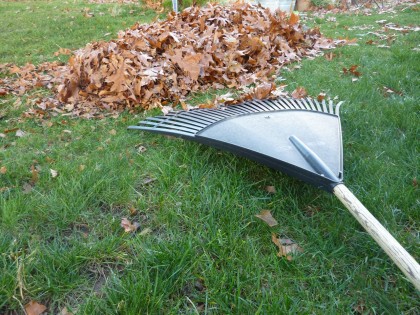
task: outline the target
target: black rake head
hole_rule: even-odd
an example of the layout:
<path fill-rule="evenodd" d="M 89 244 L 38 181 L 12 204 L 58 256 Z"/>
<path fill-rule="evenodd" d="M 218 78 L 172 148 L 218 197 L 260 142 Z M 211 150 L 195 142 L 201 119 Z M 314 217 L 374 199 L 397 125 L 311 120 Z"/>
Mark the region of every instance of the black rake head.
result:
<path fill-rule="evenodd" d="M 171 112 L 164 116 L 150 117 L 140 122 L 138 126 L 132 126 L 128 128 L 175 136 L 190 140 L 195 141 L 240 155 L 286 173 L 318 187 L 331 192 L 336 185 L 342 182 L 343 175 L 341 127 L 339 116 L 339 109 L 342 102 L 334 105 L 332 101 L 318 101 L 310 98 L 296 99 L 281 97 L 276 99 L 254 100 L 235 105 L 227 106 L 215 109 L 196 109 Z"/>

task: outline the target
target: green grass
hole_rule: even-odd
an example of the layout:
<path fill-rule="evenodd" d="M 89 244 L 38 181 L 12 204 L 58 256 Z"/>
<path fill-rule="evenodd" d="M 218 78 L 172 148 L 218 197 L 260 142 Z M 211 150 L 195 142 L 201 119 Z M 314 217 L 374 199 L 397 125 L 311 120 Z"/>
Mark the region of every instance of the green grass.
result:
<path fill-rule="evenodd" d="M 5 116 L 0 122 L 0 131 L 19 127 L 28 134 L 20 139 L 11 133 L 0 139 L 0 165 L 8 169 L 0 177 L 0 314 L 15 310 L 23 314 L 21 306 L 33 299 L 48 306 L 48 313 L 57 314 L 65 307 L 79 314 L 143 314 L 147 313 L 260 314 L 347 314 L 364 304 L 364 313 L 416 314 L 419 307 L 419 295 L 398 269 L 335 198 L 310 186 L 250 161 L 194 143 L 126 130 L 127 126 L 140 120 L 144 116 L 123 114 L 119 118 L 90 121 L 57 117 L 48 122 L 20 119 L 24 106 L 13 107 L 16 97 L 0 98 L 0 110 Z M 419 33 L 399 34 L 389 50 L 365 44 L 368 38 L 362 36 L 358 46 L 346 46 L 332 51 L 338 56 L 329 62 L 324 57 L 303 61 L 301 69 L 282 73 L 290 90 L 303 85 L 314 97 L 321 91 L 346 101 L 342 109 L 345 173 L 346 183 L 371 211 L 414 257 L 419 261 L 419 193 L 412 180 L 419 177 L 419 92 L 420 54 L 411 49 L 419 45 Z M 69 6 L 74 13 L 89 5 L 80 2 L 63 4 L 59 1 L 0 2 L 1 17 L 0 27 L 4 35 L 0 49 L 1 62 L 41 62 L 50 59 L 57 47 L 77 48 L 90 41 L 101 39 L 107 24 L 113 37 L 118 29 L 127 27 L 136 20 L 149 21 L 152 13 L 135 16 L 124 14 L 99 18 L 76 18 L 91 24 L 77 24 L 74 32 L 64 31 L 72 19 L 62 11 Z M 418 11 L 406 10 L 390 17 L 382 15 L 350 17 L 337 15 L 337 23 L 317 20 L 322 32 L 330 36 L 352 38 L 368 31 L 347 31 L 346 26 L 370 24 L 385 18 L 403 25 L 417 24 Z M 270 237 L 272 232 L 294 239 L 305 251 L 290 262 L 278 258 Z M 126 234 L 120 226 L 122 216 L 140 222 L 140 230 L 151 228 L 151 234 Z M 280 225 L 271 229 L 253 216 L 269 208 Z M 362 75 L 356 83 L 340 72 L 342 68 L 358 64 Z M 24 188 L 32 180 L 31 165 L 39 169 L 39 178 L 31 190 L 25 193 Z M 127 7 L 90 5 L 95 12 L 105 12 L 114 7 L 126 13 Z M 383 85 L 404 92 L 402 96 L 383 96 Z M 39 26 L 30 34 L 23 20 L 38 22 Z M 277 192 L 271 196 L 263 190 L 266 185 L 275 185 Z M 57 17 L 56 21 L 44 19 L 43 11 Z M 49 169 L 57 170 L 59 175 L 53 179 Z M 320 209 L 314 213 L 308 212 L 308 206 Z M 148 150 L 140 154 L 137 149 L 141 145 Z M 145 184 L 146 178 L 156 178 L 153 182 Z M 138 210 L 133 216 L 129 211 L 133 207 Z M 32 11 L 25 7 L 43 8 Z M 194 98 L 208 98 L 206 94 Z"/>

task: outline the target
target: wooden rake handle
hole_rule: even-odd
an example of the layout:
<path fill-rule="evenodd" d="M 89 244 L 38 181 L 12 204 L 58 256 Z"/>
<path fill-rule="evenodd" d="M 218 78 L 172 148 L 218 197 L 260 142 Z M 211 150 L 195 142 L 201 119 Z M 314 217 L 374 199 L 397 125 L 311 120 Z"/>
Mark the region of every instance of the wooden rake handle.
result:
<path fill-rule="evenodd" d="M 386 229 L 381 224 L 364 206 L 344 184 L 339 184 L 333 188 L 333 192 L 363 227 L 373 238 L 378 244 L 388 255 L 414 285 L 420 291 L 420 266 L 416 261 Z"/>

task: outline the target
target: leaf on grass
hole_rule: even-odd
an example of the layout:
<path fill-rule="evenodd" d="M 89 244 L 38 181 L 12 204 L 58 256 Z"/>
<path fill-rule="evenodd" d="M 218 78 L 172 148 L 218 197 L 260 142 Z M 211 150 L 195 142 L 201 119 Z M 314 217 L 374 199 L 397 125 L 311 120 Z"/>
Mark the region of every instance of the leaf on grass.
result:
<path fill-rule="evenodd" d="M 114 135 L 118 134 L 117 133 L 115 129 L 113 129 L 109 131 L 109 134 Z"/>
<path fill-rule="evenodd" d="M 141 236 L 146 235 L 152 233 L 152 230 L 150 228 L 146 228 L 140 232 L 139 235 Z"/>
<path fill-rule="evenodd" d="M 317 99 L 320 103 L 321 102 L 325 99 L 326 93 L 319 93 L 318 97 L 317 95 Z"/>
<path fill-rule="evenodd" d="M 79 165 L 78 169 L 79 167 L 79 171 L 83 171 L 86 167 L 87 166 L 82 164 L 80 165 Z"/>
<path fill-rule="evenodd" d="M 306 89 L 303 87 L 297 87 L 292 93 L 292 97 L 298 99 L 306 97 L 308 95 Z"/>
<path fill-rule="evenodd" d="M 35 184 L 38 180 L 39 176 L 38 174 L 39 172 L 36 166 L 35 165 L 31 165 L 31 172 L 32 176 L 31 180 L 32 184 Z"/>
<path fill-rule="evenodd" d="M 0 88 L 0 96 L 4 96 L 8 94 L 8 91 L 6 89 Z"/>
<path fill-rule="evenodd" d="M 52 177 L 52 178 L 56 178 L 58 175 L 58 171 L 54 170 L 55 169 L 50 169 L 50 173 Z"/>
<path fill-rule="evenodd" d="M 25 311 L 27 315 L 39 315 L 43 313 L 47 308 L 46 306 L 38 303 L 39 302 L 33 301 L 31 301 L 25 305 Z"/>
<path fill-rule="evenodd" d="M 4 166 L 3 166 L 1 167 L 0 168 L 0 174 L 4 174 L 2 175 L 6 174 L 7 170 L 8 169 Z"/>
<path fill-rule="evenodd" d="M 140 226 L 141 225 L 137 222 L 130 223 L 132 222 L 126 218 L 122 218 L 121 223 L 121 227 L 123 227 L 125 231 L 125 232 L 129 233 L 137 231 Z"/>
<path fill-rule="evenodd" d="M 267 223 L 270 227 L 276 226 L 278 223 L 272 216 L 271 212 L 268 210 L 262 210 L 260 214 L 254 215 L 258 218 L 262 220 Z"/>
<path fill-rule="evenodd" d="M 27 183 L 24 183 L 22 189 L 23 187 L 23 194 L 29 194 L 33 189 L 33 185 L 29 183 L 25 182 Z"/>
<path fill-rule="evenodd" d="M 303 252 L 303 249 L 298 245 L 296 243 L 289 239 L 283 239 L 277 238 L 276 234 L 272 232 L 272 242 L 278 247 L 279 251 L 277 254 L 278 257 L 286 257 L 286 259 L 290 261 L 293 259 L 293 255 L 300 253 L 298 252 Z"/>
<path fill-rule="evenodd" d="M 267 186 L 264 188 L 268 193 L 272 194 L 275 194 L 276 192 L 275 186 Z"/>
<path fill-rule="evenodd" d="M 403 96 L 403 93 L 400 91 L 398 91 L 394 89 L 390 88 L 386 86 L 383 86 L 383 91 L 385 96 L 388 96 L 394 94 L 401 96 Z"/>
<path fill-rule="evenodd" d="M 15 135 L 18 137 L 23 137 L 27 134 L 25 132 L 19 129 L 17 130 Z"/>

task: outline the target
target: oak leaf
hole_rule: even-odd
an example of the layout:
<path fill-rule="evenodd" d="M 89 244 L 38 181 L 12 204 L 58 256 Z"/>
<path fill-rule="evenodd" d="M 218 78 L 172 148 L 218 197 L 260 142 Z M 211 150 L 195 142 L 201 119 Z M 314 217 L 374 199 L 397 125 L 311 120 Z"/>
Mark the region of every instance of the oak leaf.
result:
<path fill-rule="evenodd" d="M 286 259 L 290 261 L 293 259 L 293 255 L 303 252 L 303 249 L 298 245 L 296 243 L 289 239 L 277 238 L 276 234 L 272 232 L 272 242 L 278 247 L 279 251 L 277 254 L 278 257 L 286 257 Z"/>

